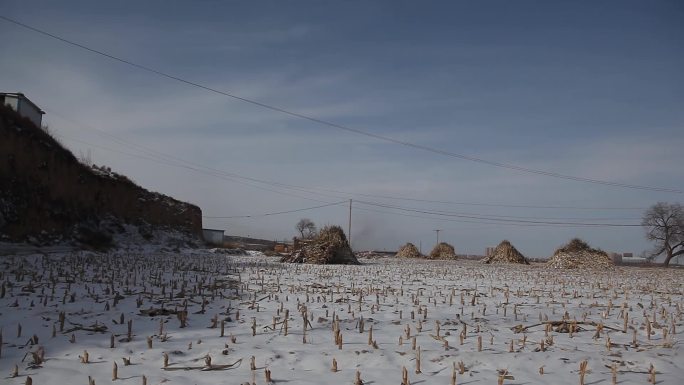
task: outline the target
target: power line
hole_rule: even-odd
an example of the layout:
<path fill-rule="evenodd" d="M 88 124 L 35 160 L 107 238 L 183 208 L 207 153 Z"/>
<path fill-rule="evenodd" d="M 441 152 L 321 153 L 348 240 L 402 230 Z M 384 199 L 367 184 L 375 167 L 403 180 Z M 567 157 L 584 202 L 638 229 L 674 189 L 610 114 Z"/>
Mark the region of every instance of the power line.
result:
<path fill-rule="evenodd" d="M 387 208 L 409 212 L 426 214 L 440 216 L 479 219 L 491 221 L 510 222 L 505 224 L 519 224 L 526 223 L 529 225 L 561 225 L 573 227 L 584 226 L 608 226 L 613 225 L 621 227 L 628 226 L 641 226 L 639 225 L 622 225 L 608 224 L 564 222 L 536 221 L 525 220 L 528 219 L 568 219 L 562 218 L 524 217 L 493 215 L 489 215 L 466 213 L 457 213 L 445 211 L 437 211 L 423 210 L 415 208 L 410 208 L 373 202 L 356 201 L 363 204 Z M 348 201 L 343 201 L 335 203 L 329 203 L 312 198 L 266 188 L 232 178 L 226 176 L 187 166 L 164 161 L 146 156 L 117 150 L 61 135 L 63 138 L 78 142 L 101 149 L 139 158 L 153 161 L 171 166 L 183 168 L 256 188 L 284 195 L 320 202 L 327 203 L 326 204 L 303 209 L 258 215 L 232 216 L 203 216 L 208 219 L 233 218 L 246 218 L 271 215 L 308 210 L 346 203 Z M 623 220 L 629 218 L 570 218 L 577 220 Z M 456 221 L 463 223 L 478 223 L 487 224 L 492 222 L 464 221 Z M 444 219 L 424 216 L 404 215 L 408 216 L 429 219 Z M 392 212 L 364 209 L 367 211 L 375 211 L 383 213 L 397 214 Z"/>
<path fill-rule="evenodd" d="M 587 226 L 567 225 L 555 225 L 551 226 L 544 224 L 522 223 L 500 222 L 493 222 L 473 220 L 463 219 L 455 219 L 451 218 L 430 216 L 424 215 L 410 214 L 402 212 L 397 212 L 360 207 L 356 206 L 353 210 L 371 212 L 384 214 L 429 220 L 434 221 L 469 224 L 479 224 L 487 226 L 531 227 L 554 228 L 581 228 Z"/>
<path fill-rule="evenodd" d="M 521 223 L 528 224 L 557 225 L 588 226 L 591 227 L 640 227 L 640 224 L 628 224 L 606 223 L 571 222 L 551 221 L 512 219 L 502 218 L 479 215 L 447 214 L 447 213 L 424 210 L 410 209 L 397 206 L 389 205 L 378 203 L 361 201 L 357 200 L 358 203 L 366 205 L 387 208 L 401 211 L 438 216 L 472 219 L 496 222 Z"/>
<path fill-rule="evenodd" d="M 590 223 L 536 221 L 503 219 L 499 218 L 545 219 L 537 217 L 523 217 L 473 214 L 465 213 L 456 213 L 445 211 L 431 211 L 384 204 L 373 202 L 357 201 L 358 203 L 408 212 L 426 214 L 431 216 L 400 213 L 388 211 L 355 207 L 354 210 L 359 210 L 410 217 L 451 222 L 514 226 L 535 227 L 552 225 L 556 227 L 583 227 L 587 226 L 598 227 L 602 226 L 615 227 L 635 227 L 640 225 L 631 224 L 627 225 Z M 325 203 L 324 205 L 272 213 L 253 215 L 229 216 L 202 216 L 205 218 L 214 219 L 250 218 L 254 217 L 275 215 L 308 210 L 347 203 L 347 201 L 330 203 L 310 198 L 266 188 L 249 183 L 184 165 L 180 165 L 147 156 L 121 151 L 62 135 L 60 137 L 105 150 L 114 152 L 171 166 L 183 168 L 238 183 L 272 192 Z M 477 219 L 481 220 L 456 219 L 443 218 L 452 217 Z M 593 218 L 594 220 L 611 220 L 607 218 Z M 578 220 L 592 220 L 591 218 L 582 219 L 574 218 Z M 627 218 L 615 218 L 612 220 L 618 220 Z"/>
<path fill-rule="evenodd" d="M 259 189 L 283 195 L 295 197 L 316 202 L 329 203 L 318 199 L 303 196 L 287 192 L 270 189 L 262 186 L 256 185 L 247 181 L 241 180 L 225 175 L 223 175 L 181 164 L 178 164 L 139 154 L 131 153 L 126 152 L 91 143 L 81 140 L 69 137 L 64 135 L 59 136 L 63 138 L 97 148 L 112 152 L 152 161 L 170 166 L 181 168 L 226 180 L 237 183 L 253 187 Z"/>
<path fill-rule="evenodd" d="M 584 210 L 637 210 L 642 211 L 646 209 L 642 207 L 592 207 L 552 205 L 535 205 L 513 204 L 485 203 L 452 201 L 421 199 L 417 198 L 392 196 L 376 194 L 356 193 L 352 193 L 355 195 L 378 198 L 419 202 L 430 203 L 454 205 L 491 207 L 514 208 L 537 209 L 561 209 Z M 335 191 L 333 190 L 320 189 L 326 191 Z"/>
<path fill-rule="evenodd" d="M 495 218 L 501 218 L 521 220 L 548 220 L 565 221 L 569 220 L 584 221 L 599 221 L 597 220 L 615 221 L 641 220 L 641 218 L 616 218 L 594 217 L 550 217 L 528 216 L 501 215 L 480 213 L 462 212 L 456 212 L 452 211 L 427 209 L 386 204 L 382 203 L 385 206 L 389 208 L 397 208 L 409 210 L 414 210 L 418 212 L 422 210 L 428 210 L 428 212 L 437 215 L 450 215 L 473 216 L 483 216 Z M 369 204 L 382 204 L 376 202 L 358 201 Z"/>
<path fill-rule="evenodd" d="M 269 213 L 252 215 L 247 215 L 225 216 L 203 216 L 204 218 L 213 219 L 222 219 L 245 218 L 250 218 L 270 216 L 284 214 L 292 213 L 310 210 L 327 207 L 338 205 L 345 203 L 347 203 L 347 201 L 338 202 L 322 205 L 304 208 Z"/>
<path fill-rule="evenodd" d="M 283 188 L 316 195 L 337 198 L 343 198 L 351 196 L 356 196 L 427 203 L 485 207 L 522 208 L 529 209 L 561 209 L 584 210 L 646 210 L 641 207 L 591 207 L 569 206 L 534 205 L 462 202 L 435 200 L 393 196 L 387 195 L 350 192 L 332 189 L 309 187 L 288 184 L 251 177 L 210 167 L 159 151 L 119 137 L 105 131 L 70 118 L 48 108 L 43 108 L 51 114 L 82 128 L 91 130 L 120 144 L 135 148 L 152 158 L 126 153 L 108 148 L 103 148 L 106 150 L 139 157 L 175 167 L 180 167 L 218 177 L 225 176 L 231 180 L 235 178 L 279 188 Z M 268 189 L 248 183 L 244 184 L 281 194 L 283 192 Z M 96 147 L 103 147 L 64 136 L 68 139 Z M 536 218 L 540 219 L 558 219 L 556 218 Z M 294 196 L 302 197 L 297 195 L 286 194 Z"/>
<path fill-rule="evenodd" d="M 66 117 L 58 113 L 45 108 L 50 114 L 54 114 L 63 119 L 79 126 L 83 128 L 92 130 L 111 139 L 120 144 L 136 148 L 147 155 L 146 159 L 155 161 L 160 163 L 204 173 L 205 174 L 216 176 L 220 178 L 225 177 L 231 180 L 240 179 L 244 182 L 238 182 L 264 190 L 280 194 L 293 196 L 319 202 L 324 201 L 262 187 L 253 183 L 258 183 L 274 187 L 282 188 L 316 195 L 329 197 L 337 199 L 346 197 L 349 193 L 339 192 L 347 195 L 343 197 L 313 191 L 315 189 L 292 185 L 260 179 L 214 168 L 197 163 L 144 146 L 118 137 L 107 132 Z M 98 145 L 88 143 L 77 139 L 71 138 L 64 136 L 68 139 L 97 147 Z M 137 156 L 108 148 L 99 146 L 106 150 L 123 154 Z"/>
<path fill-rule="evenodd" d="M 143 65 L 119 57 L 81 44 L 4 16 L 0 15 L 1 19 L 16 25 L 62 42 L 131 66 L 178 82 L 264 108 L 273 111 L 294 117 L 341 130 L 395 144 L 440 155 L 511 170 L 532 174 L 580 182 L 631 189 L 682 194 L 684 190 L 677 189 L 629 184 L 582 177 L 541 170 L 500 162 L 485 159 L 453 152 L 410 142 L 350 127 L 288 110 L 207 86 Z"/>

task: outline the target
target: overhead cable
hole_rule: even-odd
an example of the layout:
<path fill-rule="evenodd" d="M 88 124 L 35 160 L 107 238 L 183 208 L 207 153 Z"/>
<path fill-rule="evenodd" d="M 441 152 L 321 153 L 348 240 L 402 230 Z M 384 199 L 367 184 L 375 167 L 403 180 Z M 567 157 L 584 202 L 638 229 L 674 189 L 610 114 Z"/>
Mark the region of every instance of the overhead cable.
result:
<path fill-rule="evenodd" d="M 0 15 L 1 19 L 16 25 L 62 42 L 125 64 L 160 76 L 165 78 L 254 105 L 273 111 L 333 128 L 427 152 L 510 170 L 567 180 L 609 186 L 630 189 L 682 194 L 684 190 L 680 189 L 630 184 L 570 175 L 525 167 L 503 162 L 494 161 L 419 144 L 381 135 L 336 123 L 300 113 L 240 96 L 234 93 L 220 90 L 161 71 L 114 55 L 73 41 L 4 16 Z"/>
<path fill-rule="evenodd" d="M 646 210 L 642 207 L 616 207 L 584 206 L 544 205 L 520 204 L 509 204 L 453 201 L 425 199 L 395 196 L 383 194 L 360 193 L 326 188 L 301 186 L 247 176 L 207 166 L 181 158 L 177 156 L 162 152 L 122 138 L 102 130 L 67 117 L 55 111 L 45 108 L 52 114 L 79 127 L 93 131 L 120 144 L 135 148 L 147 155 L 143 158 L 165 164 L 172 162 L 171 166 L 186 168 L 192 171 L 196 171 L 215 176 L 224 176 L 232 180 L 239 179 L 278 188 L 288 189 L 331 198 L 364 197 L 416 202 L 465 206 L 513 208 L 536 209 L 561 209 L 601 211 L 630 210 Z M 87 144 L 81 140 L 71 139 L 71 140 Z M 106 148 L 106 150 L 122 153 L 122 152 Z M 267 189 L 267 191 L 280 192 Z M 97 145 L 89 144 L 96 147 Z"/>

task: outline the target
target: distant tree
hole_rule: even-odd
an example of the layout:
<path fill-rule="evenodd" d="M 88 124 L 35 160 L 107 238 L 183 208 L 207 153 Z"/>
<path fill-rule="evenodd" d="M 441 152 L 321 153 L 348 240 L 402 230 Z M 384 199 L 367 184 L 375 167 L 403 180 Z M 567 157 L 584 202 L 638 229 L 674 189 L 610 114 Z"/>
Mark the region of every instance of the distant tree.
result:
<path fill-rule="evenodd" d="M 648 209 L 643 216 L 642 223 L 646 231 L 646 238 L 655 243 L 655 248 L 651 255 L 655 257 L 664 253 L 665 257 L 664 266 L 668 267 L 672 258 L 684 254 L 684 210 L 680 203 L 671 204 L 663 202 L 659 202 Z"/>
<path fill-rule="evenodd" d="M 310 239 L 315 236 L 317 231 L 315 223 L 311 220 L 307 218 L 302 218 L 297 222 L 296 227 L 297 230 L 300 234 L 302 239 Z"/>
<path fill-rule="evenodd" d="M 653 255 L 652 252 L 647 251 L 643 251 L 639 254 L 639 258 L 646 260 L 649 263 L 654 263 L 657 256 L 658 255 Z"/>

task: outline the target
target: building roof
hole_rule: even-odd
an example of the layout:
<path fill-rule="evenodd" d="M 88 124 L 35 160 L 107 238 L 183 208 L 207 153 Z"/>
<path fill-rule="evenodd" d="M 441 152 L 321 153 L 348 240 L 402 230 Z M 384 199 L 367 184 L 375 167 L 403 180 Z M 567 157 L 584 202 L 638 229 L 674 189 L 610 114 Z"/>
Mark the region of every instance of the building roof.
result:
<path fill-rule="evenodd" d="M 221 232 L 225 232 L 225 230 L 215 229 L 203 228 L 202 231 L 208 231 Z"/>
<path fill-rule="evenodd" d="M 29 99 L 22 93 L 16 93 L 0 92 L 0 96 L 10 96 L 22 99 L 26 101 L 31 104 L 34 108 L 38 110 L 40 114 L 44 114 L 46 113 L 42 109 Z"/>
<path fill-rule="evenodd" d="M 632 262 L 636 263 L 641 262 L 647 262 L 649 261 L 645 258 L 639 257 L 623 257 L 622 260 L 622 262 Z"/>

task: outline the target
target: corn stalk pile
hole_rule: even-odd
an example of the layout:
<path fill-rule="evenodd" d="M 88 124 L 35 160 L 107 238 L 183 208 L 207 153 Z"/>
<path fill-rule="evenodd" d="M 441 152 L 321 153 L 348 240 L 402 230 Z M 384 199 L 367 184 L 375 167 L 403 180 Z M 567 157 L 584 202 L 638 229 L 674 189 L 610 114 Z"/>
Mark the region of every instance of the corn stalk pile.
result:
<path fill-rule="evenodd" d="M 453 246 L 444 242 L 440 242 L 442 243 L 437 244 L 430 253 L 429 256 L 430 259 L 450 259 L 452 260 L 457 258 L 456 255 L 455 250 Z"/>
<path fill-rule="evenodd" d="M 613 267 L 614 263 L 605 251 L 598 249 L 591 248 L 588 244 L 578 238 L 572 240 L 566 245 L 556 250 L 553 256 L 549 260 L 545 266 L 558 269 L 604 269 Z"/>
<path fill-rule="evenodd" d="M 512 263 L 517 264 L 529 264 L 529 262 L 508 240 L 504 240 L 496 247 L 492 254 L 486 257 L 483 261 L 483 263 L 488 264 L 497 264 L 499 263 L 508 264 Z"/>
<path fill-rule="evenodd" d="M 285 256 L 281 259 L 281 262 L 318 264 L 360 264 L 358 260 L 354 255 L 342 228 L 338 226 L 325 226 L 314 239 L 302 245 L 302 247 L 294 251 L 291 255 Z"/>
<path fill-rule="evenodd" d="M 401 258 L 417 258 L 421 257 L 421 254 L 418 249 L 414 244 L 410 243 L 407 243 L 401 247 L 398 251 L 396 255 L 396 257 Z"/>

